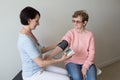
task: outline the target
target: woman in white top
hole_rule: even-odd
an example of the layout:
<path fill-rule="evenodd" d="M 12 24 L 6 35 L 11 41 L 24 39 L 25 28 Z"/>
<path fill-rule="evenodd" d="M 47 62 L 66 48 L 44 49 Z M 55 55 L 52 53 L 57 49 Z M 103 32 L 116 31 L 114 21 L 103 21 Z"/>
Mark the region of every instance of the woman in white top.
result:
<path fill-rule="evenodd" d="M 20 31 L 18 39 L 18 43 L 17 46 L 21 57 L 22 63 L 22 76 L 24 80 L 70 80 L 68 76 L 67 75 L 67 71 L 65 69 L 53 66 L 50 66 L 50 65 L 64 61 L 69 58 L 71 57 L 69 56 L 63 55 L 61 58 L 57 59 L 45 60 L 47 59 L 42 58 L 42 53 L 44 53 L 55 48 L 56 47 L 58 49 L 62 49 L 58 47 L 55 46 L 57 45 L 53 45 L 45 48 L 41 47 L 41 46 L 38 42 L 34 35 L 33 36 L 32 30 L 33 30 L 39 25 L 40 13 L 35 9 L 31 7 L 26 7 L 21 11 L 20 16 L 20 20 L 22 25 L 23 25 L 21 30 Z M 51 53 L 56 53 L 57 50 L 56 49 Z"/>

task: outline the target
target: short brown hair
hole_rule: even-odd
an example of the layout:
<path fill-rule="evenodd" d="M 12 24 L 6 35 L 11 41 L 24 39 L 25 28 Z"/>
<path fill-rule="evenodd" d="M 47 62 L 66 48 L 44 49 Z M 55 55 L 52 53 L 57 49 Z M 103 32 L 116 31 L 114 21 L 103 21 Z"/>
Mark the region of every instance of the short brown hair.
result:
<path fill-rule="evenodd" d="M 82 22 L 87 21 L 88 21 L 89 17 L 88 12 L 87 14 L 85 10 L 78 10 L 77 12 L 76 10 L 72 16 L 74 18 L 75 18 L 79 16 L 83 17 L 82 18 Z"/>
<path fill-rule="evenodd" d="M 35 9 L 29 6 L 25 7 L 20 13 L 20 18 L 21 24 L 26 25 L 28 25 L 28 20 L 30 19 L 34 19 L 38 13 L 39 17 L 40 15 L 39 11 L 38 11 Z"/>

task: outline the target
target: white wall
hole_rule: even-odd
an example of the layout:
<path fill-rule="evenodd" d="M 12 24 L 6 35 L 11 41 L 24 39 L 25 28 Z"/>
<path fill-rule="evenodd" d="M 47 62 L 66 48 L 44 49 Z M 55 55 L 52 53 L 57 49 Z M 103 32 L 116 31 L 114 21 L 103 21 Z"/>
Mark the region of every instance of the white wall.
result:
<path fill-rule="evenodd" d="M 119 38 L 120 30 L 120 25 L 119 27 L 120 19 L 120 8 L 120 0 L 71 0 L 1 0 L 0 3 L 0 52 L 0 80 L 12 80 L 12 79 L 21 69 L 21 63 L 19 54 L 16 46 L 17 44 L 17 38 L 19 30 L 21 26 L 19 19 L 19 14 L 21 10 L 22 9 L 26 6 L 31 6 L 35 8 L 40 11 L 41 14 L 40 25 L 34 33 L 35 33 L 38 38 L 40 43 L 45 46 L 58 42 L 63 35 L 65 34 L 68 29 L 72 28 L 72 24 L 71 21 L 73 12 L 80 9 L 86 9 L 90 16 L 90 19 L 87 27 L 92 31 L 95 33 L 96 45 L 96 63 L 101 66 L 103 66 L 120 59 L 120 36 Z"/>

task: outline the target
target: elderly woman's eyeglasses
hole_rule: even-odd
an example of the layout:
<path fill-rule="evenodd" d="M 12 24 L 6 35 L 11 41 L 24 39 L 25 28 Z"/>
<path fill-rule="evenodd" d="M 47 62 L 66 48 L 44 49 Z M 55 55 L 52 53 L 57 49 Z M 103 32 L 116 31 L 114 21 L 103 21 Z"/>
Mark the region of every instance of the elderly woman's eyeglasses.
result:
<path fill-rule="evenodd" d="M 76 24 L 80 23 L 84 23 L 81 21 L 75 20 L 77 21 L 73 20 L 71 21 L 74 23 L 78 23 Z"/>

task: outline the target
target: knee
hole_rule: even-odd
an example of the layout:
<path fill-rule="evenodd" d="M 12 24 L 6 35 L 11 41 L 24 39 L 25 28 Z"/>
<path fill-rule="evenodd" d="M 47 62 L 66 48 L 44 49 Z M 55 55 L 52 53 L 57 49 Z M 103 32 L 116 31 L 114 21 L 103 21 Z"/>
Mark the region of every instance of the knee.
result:
<path fill-rule="evenodd" d="M 95 72 L 96 74 L 97 71 L 96 66 L 93 64 L 92 64 L 89 69 L 88 71 L 91 72 Z"/>
<path fill-rule="evenodd" d="M 67 76 L 63 77 L 65 78 L 61 78 L 61 80 L 69 80 L 71 79 Z"/>
<path fill-rule="evenodd" d="M 72 80 L 82 80 L 82 76 L 77 74 L 72 75 L 70 76 Z"/>
<path fill-rule="evenodd" d="M 95 65 L 91 65 L 90 68 L 87 73 L 87 78 L 90 80 L 96 80 L 97 74 L 96 66 Z"/>

